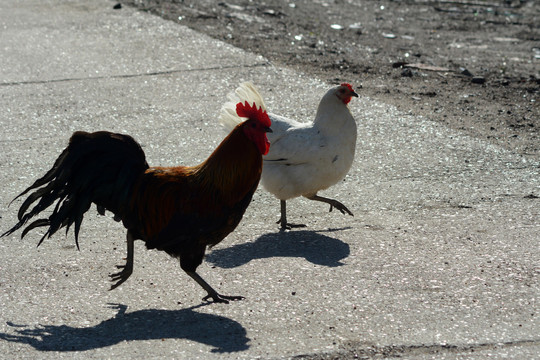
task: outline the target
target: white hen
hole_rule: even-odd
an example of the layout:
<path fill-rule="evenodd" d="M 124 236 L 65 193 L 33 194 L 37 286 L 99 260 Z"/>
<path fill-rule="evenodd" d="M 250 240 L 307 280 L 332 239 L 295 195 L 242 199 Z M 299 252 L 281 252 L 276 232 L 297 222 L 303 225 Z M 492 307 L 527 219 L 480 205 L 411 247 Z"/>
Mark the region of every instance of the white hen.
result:
<path fill-rule="evenodd" d="M 277 115 L 269 113 L 272 132 L 267 134 L 271 144 L 269 153 L 264 158 L 261 182 L 265 189 L 281 200 L 281 216 L 278 222 L 283 230 L 306 225 L 288 223 L 286 213 L 286 200 L 300 196 L 313 200 L 329 203 L 331 212 L 334 207 L 344 214 L 353 215 L 351 211 L 339 201 L 316 195 L 318 191 L 326 189 L 340 181 L 348 173 L 354 158 L 357 134 L 356 123 L 347 106 L 352 97 L 359 97 L 350 85 L 345 83 L 330 89 L 321 100 L 314 121 L 310 123 L 302 123 Z M 228 132 L 245 119 L 237 117 L 235 105 L 240 102 L 254 103 L 266 111 L 265 103 L 253 83 L 246 82 L 241 84 L 229 97 L 230 102 L 223 105 L 219 120 Z"/>

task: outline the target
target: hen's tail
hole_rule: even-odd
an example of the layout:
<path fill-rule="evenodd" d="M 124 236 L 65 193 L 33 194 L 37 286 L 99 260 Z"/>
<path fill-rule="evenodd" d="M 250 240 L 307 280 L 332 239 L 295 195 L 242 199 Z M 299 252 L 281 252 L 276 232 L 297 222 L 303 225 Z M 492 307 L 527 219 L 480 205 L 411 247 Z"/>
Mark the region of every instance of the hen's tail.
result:
<path fill-rule="evenodd" d="M 127 213 L 133 185 L 136 180 L 148 167 L 144 153 L 138 143 L 130 136 L 102 131 L 93 133 L 75 132 L 70 139 L 69 144 L 59 156 L 50 170 L 42 177 L 16 197 L 14 200 L 35 189 L 25 200 L 18 211 L 18 223 L 1 236 L 8 235 L 22 227 L 33 217 L 55 203 L 54 209 L 49 217 L 36 220 L 27 226 L 21 234 L 21 238 L 34 228 L 45 226 L 49 227 L 39 242 L 38 247 L 46 237 L 50 237 L 60 228 L 65 227 L 67 232 L 73 223 L 76 242 L 78 248 L 78 235 L 84 214 L 89 208 L 91 203 L 95 203 L 102 214 L 105 209 L 112 211 L 121 220 Z M 31 210 L 28 208 L 37 201 Z"/>
<path fill-rule="evenodd" d="M 229 94 L 228 97 L 229 101 L 222 106 L 219 118 L 219 121 L 225 129 L 228 132 L 232 131 L 237 125 L 246 119 L 238 116 L 236 110 L 236 106 L 239 102 L 244 103 L 247 101 L 249 105 L 255 104 L 264 111 L 266 111 L 263 99 L 262 98 L 254 84 L 250 82 L 245 82 L 240 84 L 238 88 L 234 92 Z"/>

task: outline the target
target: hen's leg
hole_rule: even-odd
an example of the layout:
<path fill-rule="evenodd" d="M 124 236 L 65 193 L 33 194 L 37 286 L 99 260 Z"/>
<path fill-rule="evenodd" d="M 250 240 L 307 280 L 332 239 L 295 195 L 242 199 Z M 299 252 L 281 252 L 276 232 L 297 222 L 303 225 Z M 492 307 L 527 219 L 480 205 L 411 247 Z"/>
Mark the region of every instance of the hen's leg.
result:
<path fill-rule="evenodd" d="M 134 237 L 128 229 L 127 236 L 127 256 L 125 265 L 117 265 L 117 269 L 122 269 L 122 271 L 110 275 L 111 281 L 117 281 L 111 286 L 110 290 L 113 290 L 124 282 L 129 278 L 133 271 L 134 253 Z"/>
<path fill-rule="evenodd" d="M 194 271 L 186 271 L 186 273 L 196 281 L 203 289 L 207 291 L 208 295 L 203 298 L 204 302 L 210 298 L 212 298 L 213 302 L 222 303 L 229 303 L 229 300 L 235 301 L 236 300 L 241 300 L 245 298 L 241 296 L 230 296 L 222 295 L 218 293 L 199 275 Z"/>
<path fill-rule="evenodd" d="M 281 210 L 281 216 L 279 220 L 276 223 L 281 225 L 281 229 L 283 230 L 290 229 L 297 227 L 306 227 L 306 225 L 304 224 L 295 224 L 289 223 L 287 222 L 286 209 L 286 200 L 280 200 Z"/>
<path fill-rule="evenodd" d="M 347 213 L 348 214 L 352 216 L 354 216 L 352 212 L 343 204 L 340 202 L 336 200 L 323 197 L 316 195 L 308 196 L 307 197 L 308 199 L 316 201 L 324 202 L 330 205 L 330 212 L 332 211 L 334 207 L 338 210 L 343 214 Z"/>

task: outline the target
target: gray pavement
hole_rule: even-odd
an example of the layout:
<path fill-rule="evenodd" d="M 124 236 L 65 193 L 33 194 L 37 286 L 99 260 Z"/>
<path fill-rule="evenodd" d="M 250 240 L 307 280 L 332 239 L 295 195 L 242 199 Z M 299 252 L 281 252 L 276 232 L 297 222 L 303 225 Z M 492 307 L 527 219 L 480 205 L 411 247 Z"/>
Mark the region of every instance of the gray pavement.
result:
<path fill-rule="evenodd" d="M 38 233 L 19 241 L 19 233 L 0 240 L 0 352 L 4 358 L 110 358 L 121 359 L 144 358 L 287 358 L 301 355 L 318 356 L 430 359 L 497 358 L 531 359 L 540 357 L 539 286 L 540 264 L 540 162 L 464 135 L 424 119 L 398 112 L 395 108 L 361 97 L 350 104 L 359 126 L 356 161 L 345 181 L 323 193 L 341 200 L 356 214 L 351 217 L 328 211 L 328 207 L 300 199 L 289 201 L 289 221 L 307 223 L 306 229 L 280 233 L 275 222 L 279 215 L 279 202 L 259 188 L 239 228 L 210 252 L 199 272 L 224 294 L 244 295 L 247 299 L 226 305 L 201 303 L 204 292 L 164 253 L 145 250 L 142 243 L 136 243 L 134 275 L 118 289 L 109 292 L 108 276 L 125 257 L 124 228 L 110 219 L 90 213 L 83 224 L 78 253 L 72 236 L 57 235 L 36 249 Z M 129 133 L 142 143 L 151 165 L 195 164 L 204 159 L 225 136 L 216 120 L 221 104 L 240 81 L 252 80 L 258 85 L 271 111 L 301 119 L 313 117 L 319 98 L 330 85 L 295 71 L 275 66 L 262 57 L 238 49 L 152 15 L 130 9 L 112 10 L 113 1 L 20 0 L 0 2 L 0 214 L 0 231 L 4 231 L 15 222 L 19 201 L 8 207 L 9 201 L 48 169 L 74 130 L 107 130 Z"/>

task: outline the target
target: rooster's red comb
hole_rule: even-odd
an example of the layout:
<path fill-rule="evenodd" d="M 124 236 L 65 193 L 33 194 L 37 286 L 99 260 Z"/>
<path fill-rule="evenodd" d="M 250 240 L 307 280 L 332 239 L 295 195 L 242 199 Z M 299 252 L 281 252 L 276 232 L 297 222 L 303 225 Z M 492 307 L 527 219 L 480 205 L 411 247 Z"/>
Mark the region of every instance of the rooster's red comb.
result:
<path fill-rule="evenodd" d="M 262 108 L 258 108 L 254 102 L 252 106 L 246 101 L 245 103 L 239 102 L 236 106 L 236 112 L 239 117 L 244 117 L 258 122 L 262 125 L 266 127 L 271 127 L 271 121 L 266 111 L 263 111 Z"/>
<path fill-rule="evenodd" d="M 340 85 L 348 88 L 352 91 L 354 92 L 354 90 L 352 86 L 348 83 L 341 83 Z"/>

